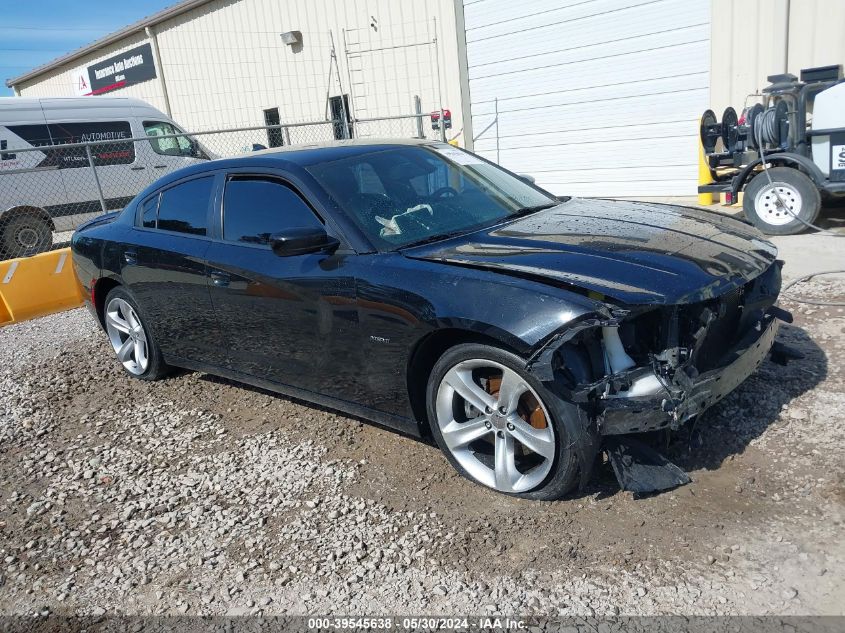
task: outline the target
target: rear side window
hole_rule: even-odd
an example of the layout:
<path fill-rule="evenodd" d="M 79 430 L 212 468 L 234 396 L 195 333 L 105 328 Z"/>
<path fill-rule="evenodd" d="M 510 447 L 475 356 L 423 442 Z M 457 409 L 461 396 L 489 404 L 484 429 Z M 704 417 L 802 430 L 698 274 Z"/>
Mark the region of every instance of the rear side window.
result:
<path fill-rule="evenodd" d="M 213 188 L 214 178 L 210 176 L 191 180 L 165 190 L 161 194 L 158 207 L 158 229 L 202 236 L 207 235 L 207 226 L 208 210 Z"/>
<path fill-rule="evenodd" d="M 223 202 L 223 235 L 225 240 L 257 244 L 268 244 L 271 235 L 287 228 L 297 228 L 320 227 L 322 223 L 306 203 L 293 189 L 276 179 L 257 176 L 243 177 L 231 177 L 226 184 Z"/>
<path fill-rule="evenodd" d="M 156 194 L 143 202 L 141 206 L 141 225 L 146 228 L 156 228 L 156 224 L 159 198 L 159 194 Z"/>

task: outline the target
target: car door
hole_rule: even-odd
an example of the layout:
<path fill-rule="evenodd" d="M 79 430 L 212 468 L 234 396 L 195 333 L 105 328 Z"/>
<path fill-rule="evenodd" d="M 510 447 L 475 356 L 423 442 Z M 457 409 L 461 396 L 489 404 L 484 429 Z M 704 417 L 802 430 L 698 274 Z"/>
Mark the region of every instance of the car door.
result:
<path fill-rule="evenodd" d="M 334 253 L 313 253 L 283 257 L 274 254 L 270 247 L 269 236 L 286 228 L 323 226 L 323 222 L 301 193 L 288 181 L 270 174 L 229 173 L 224 184 L 218 238 L 209 249 L 208 258 L 212 303 L 229 351 L 229 368 L 267 380 L 351 400 L 359 385 L 360 352 L 354 278 L 348 272 L 351 251 L 342 248 Z"/>
<path fill-rule="evenodd" d="M 218 334 L 207 282 L 208 277 L 206 254 L 211 243 L 208 228 L 217 188 L 215 175 L 206 174 L 179 181 L 150 196 L 141 202 L 134 227 L 126 243 L 121 245 L 121 276 L 150 324 L 154 335 L 165 356 L 214 365 L 222 364 L 227 354 Z"/>

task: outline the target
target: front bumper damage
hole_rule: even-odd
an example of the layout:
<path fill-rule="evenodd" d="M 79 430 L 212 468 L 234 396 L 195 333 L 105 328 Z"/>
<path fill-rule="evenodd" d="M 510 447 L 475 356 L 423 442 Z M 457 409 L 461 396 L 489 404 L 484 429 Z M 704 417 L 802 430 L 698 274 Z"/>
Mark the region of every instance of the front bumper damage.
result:
<path fill-rule="evenodd" d="M 778 319 L 772 314 L 767 313 L 759 323 L 759 327 L 749 331 L 729 354 L 733 358 L 727 365 L 701 374 L 692 379 L 686 371 L 677 371 L 671 379 L 663 379 L 656 393 L 642 396 L 609 395 L 598 401 L 598 430 L 603 435 L 613 435 L 648 432 L 666 428 L 677 429 L 685 422 L 717 403 L 736 388 L 758 368 L 770 351 L 778 332 Z M 618 374 L 612 377 L 618 383 L 634 383 L 646 377 L 655 376 L 653 367 L 637 367 L 623 374 Z M 586 399 L 587 394 L 608 384 L 602 380 L 599 384 L 581 391 L 581 400 Z"/>
<path fill-rule="evenodd" d="M 781 283 L 779 261 L 757 278 L 727 294 L 696 303 L 650 309 L 623 309 L 606 302 L 599 311 L 552 339 L 530 359 L 525 367 L 578 410 L 578 424 L 569 423 L 567 429 L 578 448 L 582 468 L 590 469 L 599 450 L 606 450 L 622 487 L 643 494 L 651 485 L 655 491 L 685 483 L 689 479 L 675 466 L 631 438 L 636 434 L 677 428 L 720 401 L 756 371 L 771 351 L 775 361 L 796 356 L 775 343 L 779 321 L 792 322 L 791 314 L 775 306 Z M 627 354 L 618 334 L 628 327 Z M 665 468 L 664 478 L 653 476 L 660 468 Z M 626 362 L 621 369 L 617 366 L 620 358 Z"/>

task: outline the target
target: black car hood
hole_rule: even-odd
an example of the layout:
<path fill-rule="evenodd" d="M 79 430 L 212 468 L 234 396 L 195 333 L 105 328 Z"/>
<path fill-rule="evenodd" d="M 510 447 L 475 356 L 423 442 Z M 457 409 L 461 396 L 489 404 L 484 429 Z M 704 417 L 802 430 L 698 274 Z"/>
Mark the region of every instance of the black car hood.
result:
<path fill-rule="evenodd" d="M 435 243 L 409 248 L 402 252 L 409 257 L 488 269 L 514 275 L 543 279 L 596 292 L 626 304 L 665 304 L 690 303 L 718 296 L 755 278 L 775 261 L 777 250 L 755 228 L 723 215 L 699 209 L 659 204 L 593 199 L 572 199 L 554 207 L 490 228 Z"/>

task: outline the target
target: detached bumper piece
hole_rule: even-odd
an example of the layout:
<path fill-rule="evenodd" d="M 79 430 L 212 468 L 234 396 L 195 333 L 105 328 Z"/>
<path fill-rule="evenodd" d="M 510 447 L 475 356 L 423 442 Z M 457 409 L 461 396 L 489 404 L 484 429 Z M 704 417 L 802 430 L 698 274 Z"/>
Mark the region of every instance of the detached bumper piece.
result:
<path fill-rule="evenodd" d="M 631 437 L 625 436 L 618 436 L 605 439 L 605 445 L 611 465 L 621 488 L 634 493 L 635 498 L 645 495 L 671 489 L 691 482 L 690 476 L 649 446 Z"/>

